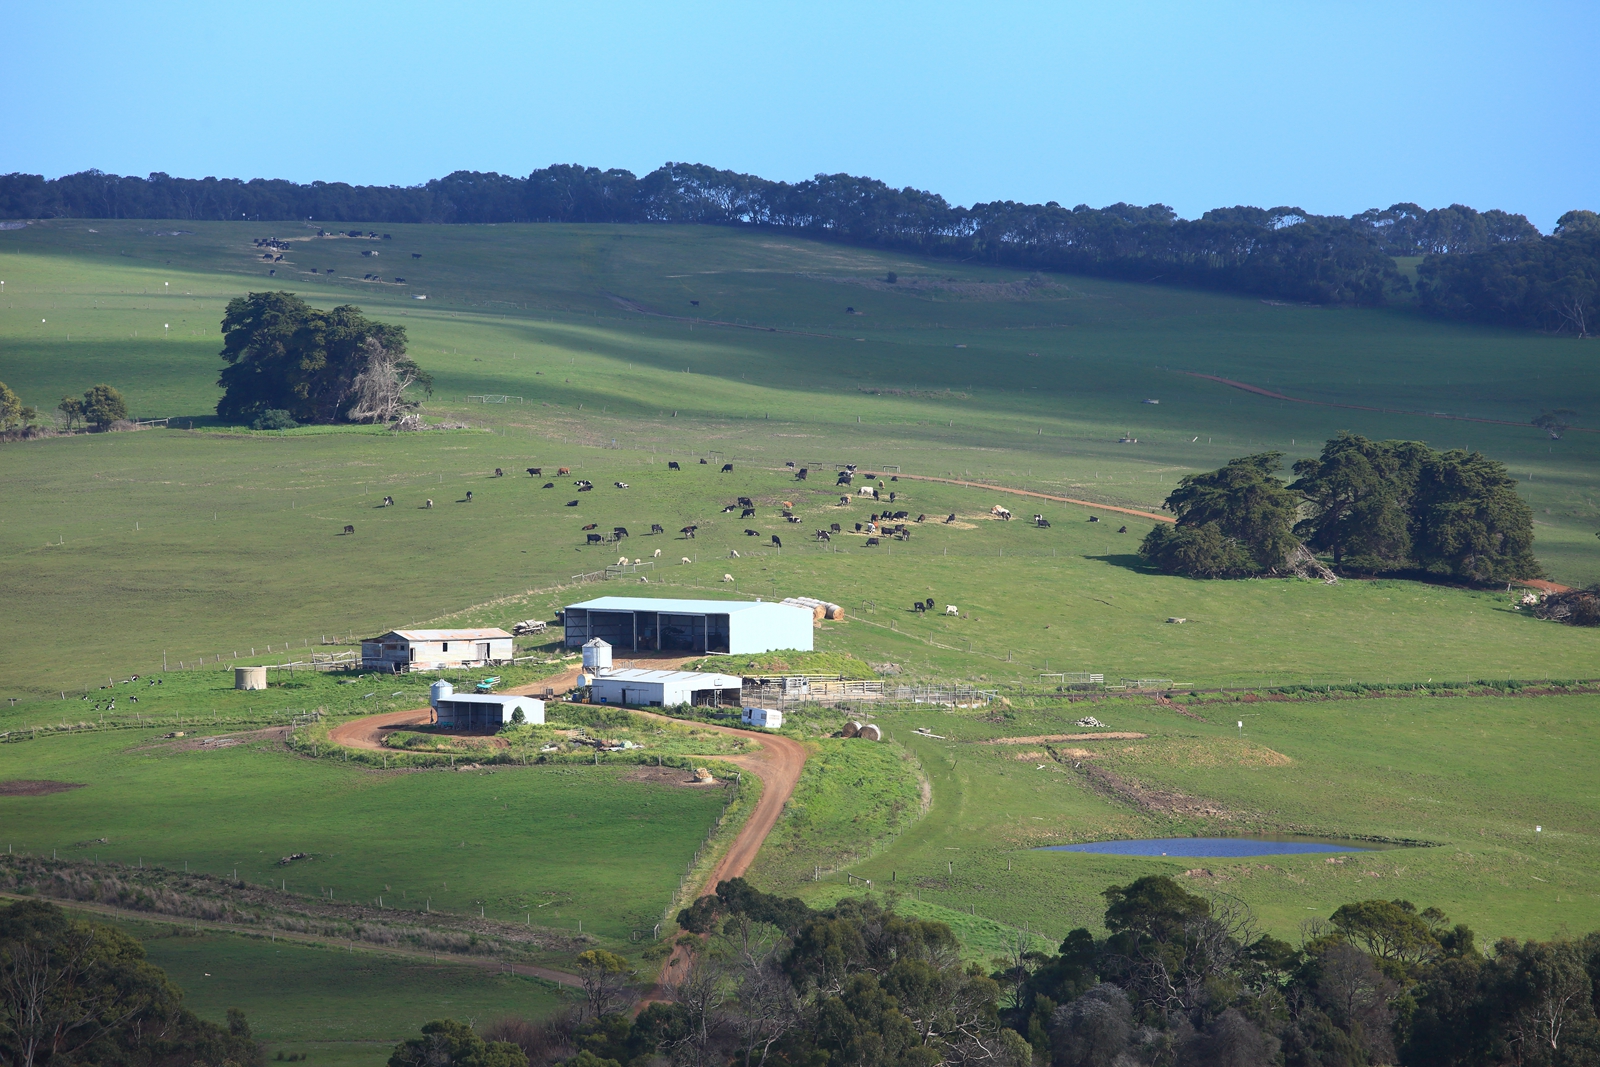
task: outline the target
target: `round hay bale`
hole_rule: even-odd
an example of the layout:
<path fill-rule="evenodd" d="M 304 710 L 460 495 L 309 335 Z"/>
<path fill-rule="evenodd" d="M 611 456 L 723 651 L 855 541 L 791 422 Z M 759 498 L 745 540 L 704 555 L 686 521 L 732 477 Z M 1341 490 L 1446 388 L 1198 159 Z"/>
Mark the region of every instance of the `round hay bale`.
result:
<path fill-rule="evenodd" d="M 881 731 L 879 727 L 874 724 L 867 724 L 860 727 L 856 735 L 862 739 L 875 742 L 881 740 Z"/>
<path fill-rule="evenodd" d="M 856 737 L 863 725 L 861 722 L 854 720 L 848 720 L 842 728 L 841 735 L 846 738 Z"/>

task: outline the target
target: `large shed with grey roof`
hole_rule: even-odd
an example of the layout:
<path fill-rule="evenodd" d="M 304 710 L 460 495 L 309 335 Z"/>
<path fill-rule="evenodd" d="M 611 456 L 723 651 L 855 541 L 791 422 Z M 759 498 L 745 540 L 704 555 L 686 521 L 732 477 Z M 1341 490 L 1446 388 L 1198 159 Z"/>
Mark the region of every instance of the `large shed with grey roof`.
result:
<path fill-rule="evenodd" d="M 606 596 L 568 606 L 563 614 L 566 647 L 577 649 L 593 638 L 601 638 L 617 650 L 749 654 L 780 650 L 812 651 L 814 614 L 809 609 L 768 601 L 696 600 L 638 597 Z"/>

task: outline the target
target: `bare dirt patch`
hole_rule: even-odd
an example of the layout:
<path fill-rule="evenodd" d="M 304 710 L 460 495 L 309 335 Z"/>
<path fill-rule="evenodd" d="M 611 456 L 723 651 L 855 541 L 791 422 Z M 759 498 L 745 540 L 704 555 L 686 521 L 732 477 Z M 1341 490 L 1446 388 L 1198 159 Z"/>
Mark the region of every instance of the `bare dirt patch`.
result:
<path fill-rule="evenodd" d="M 637 766 L 623 776 L 623 780 L 675 786 L 702 788 L 723 786 L 723 782 L 704 782 L 696 780 L 690 771 L 677 767 L 659 767 Z"/>
<path fill-rule="evenodd" d="M 76 783 L 48 780 L 0 780 L 0 796 L 44 796 L 84 787 L 84 783 Z"/>
<path fill-rule="evenodd" d="M 151 744 L 139 746 L 134 750 L 143 750 L 159 748 L 175 751 L 203 751 L 218 750 L 256 741 L 269 740 L 285 740 L 291 731 L 287 725 L 229 734 L 186 737 L 168 740 L 164 739 Z"/>
<path fill-rule="evenodd" d="M 995 738 L 979 743 L 994 745 L 1030 745 L 1072 741 L 1117 740 L 1139 740 L 1147 738 L 1148 734 L 1133 732 L 1100 732 L 1096 733 L 1085 733 Z"/>
<path fill-rule="evenodd" d="M 1173 791 L 1146 787 L 1136 780 L 1119 774 L 1103 767 L 1084 764 L 1073 767 L 1083 776 L 1090 789 L 1101 795 L 1133 806 L 1150 813 L 1183 817 L 1204 817 L 1229 820 L 1246 818 L 1243 814 L 1231 810 L 1214 801 Z"/>

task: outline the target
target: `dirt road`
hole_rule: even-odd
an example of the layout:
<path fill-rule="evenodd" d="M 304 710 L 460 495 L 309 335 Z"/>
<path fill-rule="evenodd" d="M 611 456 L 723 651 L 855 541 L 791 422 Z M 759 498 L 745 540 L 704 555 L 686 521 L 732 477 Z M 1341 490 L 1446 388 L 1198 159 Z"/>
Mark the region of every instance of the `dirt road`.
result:
<path fill-rule="evenodd" d="M 1028 497 L 1089 507 L 1098 510 L 1126 514 L 1145 519 L 1168 523 L 1177 522 L 1174 517 L 1157 513 L 1117 506 L 1081 499 L 1043 493 L 982 482 L 913 474 L 902 473 L 897 476 L 902 480 L 934 482 L 978 488 Z"/>

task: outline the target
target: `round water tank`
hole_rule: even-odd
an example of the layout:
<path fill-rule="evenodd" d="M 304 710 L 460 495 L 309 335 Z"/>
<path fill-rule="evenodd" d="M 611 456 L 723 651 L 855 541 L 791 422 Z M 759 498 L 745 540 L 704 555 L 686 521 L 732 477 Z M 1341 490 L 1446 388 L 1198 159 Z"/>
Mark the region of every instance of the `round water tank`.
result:
<path fill-rule="evenodd" d="M 430 687 L 430 705 L 436 708 L 441 699 L 447 700 L 454 694 L 453 686 L 449 681 L 439 680 L 432 683 Z"/>
<path fill-rule="evenodd" d="M 584 644 L 582 649 L 583 665 L 585 672 L 602 673 L 610 670 L 612 666 L 612 645 L 599 638 L 594 638 Z"/>
<path fill-rule="evenodd" d="M 847 738 L 854 737 L 858 734 L 861 729 L 863 724 L 855 720 L 850 720 L 845 723 L 841 732 L 843 737 Z"/>
<path fill-rule="evenodd" d="M 879 727 L 874 724 L 866 724 L 859 729 L 857 736 L 862 739 L 875 742 L 881 740 L 881 732 Z"/>
<path fill-rule="evenodd" d="M 267 686 L 267 668 L 263 666 L 235 667 L 235 690 L 265 690 Z"/>

